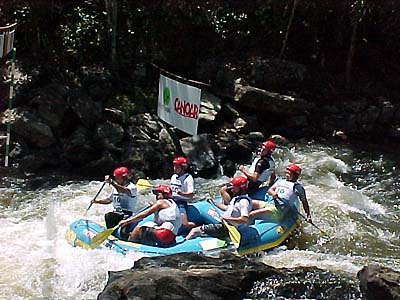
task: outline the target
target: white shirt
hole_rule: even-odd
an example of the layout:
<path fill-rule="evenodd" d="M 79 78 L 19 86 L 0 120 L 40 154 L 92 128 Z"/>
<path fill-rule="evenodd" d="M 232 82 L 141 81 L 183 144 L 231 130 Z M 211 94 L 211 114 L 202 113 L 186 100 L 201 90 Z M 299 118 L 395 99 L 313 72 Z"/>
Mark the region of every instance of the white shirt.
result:
<path fill-rule="evenodd" d="M 113 187 L 108 198 L 112 200 L 113 206 L 115 211 L 119 211 L 123 210 L 127 211 L 134 212 L 137 202 L 137 188 L 135 184 L 131 182 L 130 182 L 123 186 L 129 189 L 129 193 L 119 193 L 115 187 Z"/>
<path fill-rule="evenodd" d="M 171 188 L 173 192 L 172 198 L 175 200 L 182 201 L 186 201 L 192 198 L 184 196 L 178 195 L 177 191 L 192 193 L 194 192 L 194 180 L 191 174 L 187 173 L 184 174 L 180 176 L 177 174 L 173 174 L 170 181 Z"/>

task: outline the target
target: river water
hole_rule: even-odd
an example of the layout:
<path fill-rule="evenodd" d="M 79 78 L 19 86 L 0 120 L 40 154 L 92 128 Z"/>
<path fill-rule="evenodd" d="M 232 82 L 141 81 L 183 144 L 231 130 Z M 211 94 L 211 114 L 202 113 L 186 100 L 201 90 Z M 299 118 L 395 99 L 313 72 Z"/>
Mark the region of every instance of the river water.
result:
<path fill-rule="evenodd" d="M 331 235 L 331 241 L 321 240 L 319 231 L 309 224 L 303 224 L 300 229 L 287 244 L 266 253 L 253 257 L 275 267 L 314 266 L 354 278 L 363 265 L 374 263 L 400 271 L 400 201 L 399 160 L 397 156 L 376 151 L 354 150 L 342 145 L 331 146 L 305 142 L 287 147 L 281 147 L 275 151 L 278 174 L 283 175 L 284 167 L 289 161 L 300 164 L 303 169 L 301 180 L 306 190 L 315 224 Z M 67 181 L 58 183 L 52 178 L 43 186 L 19 179 L 3 178 L 0 193 L 0 227 L 2 231 L 0 238 L 0 248 L 2 255 L 0 262 L 0 299 L 95 299 L 105 286 L 108 271 L 129 269 L 141 254 L 120 255 L 110 251 L 74 248 L 66 242 L 64 235 L 69 224 L 83 215 L 92 197 L 96 194 L 102 183 L 98 181 Z M 222 176 L 214 181 L 195 179 L 199 195 L 211 190 L 217 191 L 216 187 L 229 179 Z M 107 205 L 93 205 L 86 217 L 101 222 L 104 213 L 112 208 Z M 141 195 L 138 206 L 142 208 L 152 195 Z M 110 190 L 107 186 L 99 197 L 105 197 Z M 152 183 L 168 182 L 157 180 Z"/>

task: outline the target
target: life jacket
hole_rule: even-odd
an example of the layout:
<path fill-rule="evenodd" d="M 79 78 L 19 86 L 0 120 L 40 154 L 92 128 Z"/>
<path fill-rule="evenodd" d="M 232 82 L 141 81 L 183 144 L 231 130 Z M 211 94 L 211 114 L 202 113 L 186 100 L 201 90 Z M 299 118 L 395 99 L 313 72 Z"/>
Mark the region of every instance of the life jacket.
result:
<path fill-rule="evenodd" d="M 120 212 L 126 211 L 130 212 L 134 212 L 135 210 L 136 205 L 137 201 L 136 192 L 134 195 L 130 195 L 125 193 L 120 193 L 113 187 L 111 194 L 111 197 L 113 205 L 115 211 Z M 127 186 L 132 185 L 134 184 L 130 182 L 126 184 L 125 183 L 124 187 L 129 187 Z"/>
<path fill-rule="evenodd" d="M 296 186 L 300 184 L 300 183 L 296 181 L 294 182 L 286 180 L 279 180 L 284 183 L 280 186 L 279 187 L 279 182 L 275 189 L 275 190 L 278 194 L 278 198 L 274 198 L 274 203 L 276 207 L 286 213 L 291 210 L 297 198 L 296 190 Z"/>
<path fill-rule="evenodd" d="M 268 162 L 269 166 L 270 167 L 264 170 L 263 170 L 261 174 L 259 174 L 259 177 L 257 181 L 261 183 L 260 184 L 264 182 L 269 178 L 271 174 L 275 169 L 275 163 L 274 159 L 270 156 L 266 157 L 260 157 L 259 159 L 255 159 L 252 164 L 249 170 L 252 174 L 255 170 L 256 166 L 259 161 L 260 160 L 264 160 Z"/>
<path fill-rule="evenodd" d="M 246 199 L 248 202 L 249 208 L 249 212 L 251 211 L 252 205 L 252 200 L 247 194 L 245 195 L 240 195 L 233 198 L 228 205 L 227 209 L 226 210 L 223 214 L 223 216 L 230 217 L 240 217 L 237 215 L 235 216 L 235 212 L 238 212 L 234 209 L 236 208 L 235 204 L 239 202 L 243 199 Z M 238 225 L 240 224 L 236 224 L 232 223 L 234 226 Z"/>
<path fill-rule="evenodd" d="M 161 211 L 155 212 L 154 221 L 157 225 L 161 226 L 163 223 L 168 222 L 172 224 L 173 228 L 172 232 L 176 235 L 177 234 L 182 223 L 180 214 L 179 209 L 176 203 L 171 199 L 163 199 L 164 201 L 168 201 L 170 206 L 166 208 L 159 210 Z"/>
<path fill-rule="evenodd" d="M 174 174 L 171 178 L 170 183 L 173 194 L 172 198 L 176 201 L 185 201 L 189 199 L 190 198 L 180 195 L 176 194 L 179 190 L 183 192 L 188 192 L 184 187 L 184 181 L 190 176 L 192 176 L 188 173 L 184 173 L 183 175 L 179 176 L 176 174 Z"/>

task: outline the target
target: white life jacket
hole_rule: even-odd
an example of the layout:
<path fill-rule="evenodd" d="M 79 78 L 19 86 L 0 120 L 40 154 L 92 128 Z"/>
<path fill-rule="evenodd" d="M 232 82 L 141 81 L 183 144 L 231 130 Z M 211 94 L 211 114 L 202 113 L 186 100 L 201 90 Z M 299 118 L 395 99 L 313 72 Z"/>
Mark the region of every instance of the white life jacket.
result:
<path fill-rule="evenodd" d="M 249 170 L 252 174 L 253 172 L 254 174 L 256 165 L 260 159 L 262 159 L 267 160 L 269 164 L 269 168 L 264 170 L 259 176 L 258 181 L 262 183 L 264 182 L 270 177 L 271 173 L 275 171 L 275 162 L 273 158 L 269 156 L 270 157 L 258 157 L 255 159 L 254 160 Z"/>
<path fill-rule="evenodd" d="M 137 201 L 137 189 L 135 185 L 131 182 L 123 186 L 129 188 L 130 192 L 130 194 L 124 193 L 119 193 L 113 186 L 112 190 L 110 194 L 110 198 L 112 199 L 113 206 L 115 211 L 127 211 L 134 212 L 136 207 Z"/>
<path fill-rule="evenodd" d="M 177 191 L 186 192 L 193 192 L 193 177 L 188 173 L 186 173 L 178 177 L 178 174 L 173 174 L 170 181 L 171 188 L 173 193 L 172 198 L 177 201 L 186 201 L 190 199 L 189 197 L 181 196 L 183 195 L 178 195 Z M 191 181 L 189 182 L 185 182 L 185 180 Z"/>
<path fill-rule="evenodd" d="M 178 232 L 182 224 L 181 218 L 178 206 L 177 205 L 172 199 L 163 199 L 163 201 L 167 201 L 170 207 L 166 208 L 159 210 L 161 211 L 155 212 L 154 221 L 157 225 L 161 227 L 165 227 L 169 229 L 176 235 Z M 169 226 L 164 226 L 162 225 L 167 222 L 171 223 L 173 227 Z"/>

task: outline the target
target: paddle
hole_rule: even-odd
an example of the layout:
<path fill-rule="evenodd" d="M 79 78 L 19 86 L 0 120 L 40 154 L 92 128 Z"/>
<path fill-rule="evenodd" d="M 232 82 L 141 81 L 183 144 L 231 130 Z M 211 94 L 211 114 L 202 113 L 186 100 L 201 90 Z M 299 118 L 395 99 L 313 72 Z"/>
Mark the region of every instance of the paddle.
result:
<path fill-rule="evenodd" d="M 104 187 L 106 183 L 107 182 L 103 182 L 103 183 L 95 196 L 91 201 L 91 202 L 84 213 L 83 216 L 86 216 L 87 213 L 93 204 L 93 201 L 97 199 L 95 198 L 97 198 Z"/>
<path fill-rule="evenodd" d="M 286 199 L 282 198 L 278 198 L 280 201 L 284 203 L 284 205 L 289 206 L 289 208 L 295 210 L 299 216 L 301 216 L 305 221 L 309 223 L 320 231 L 321 233 L 329 238 L 329 235 L 322 229 L 312 222 L 308 222 L 306 216 L 305 216 L 299 212 L 299 210 L 292 205 L 289 204 Z"/>
<path fill-rule="evenodd" d="M 222 219 L 222 221 L 223 225 L 227 228 L 229 236 L 235 248 L 238 248 L 240 244 L 241 236 L 240 232 L 239 232 L 235 226 L 229 224 L 226 220 Z"/>
<path fill-rule="evenodd" d="M 324 235 L 328 237 L 329 237 L 329 236 L 326 231 L 325 231 L 312 222 L 310 224 L 316 228 Z M 299 215 L 306 221 L 307 221 L 307 218 L 297 210 L 296 210 Z"/>
<path fill-rule="evenodd" d="M 231 225 L 225 220 L 221 218 L 221 216 L 217 210 L 217 212 L 223 225 L 227 228 L 229 236 L 234 245 L 235 248 L 238 248 L 240 244 L 241 239 L 241 235 L 237 228 L 235 226 Z M 213 203 L 211 200 L 209 202 Z M 217 207 L 215 204 L 213 205 Z"/>
<path fill-rule="evenodd" d="M 91 249 L 95 249 L 96 248 L 106 240 L 120 225 L 118 223 L 118 225 L 100 232 L 94 236 L 91 242 L 90 247 Z"/>
<path fill-rule="evenodd" d="M 90 245 L 91 249 L 93 249 L 97 247 L 105 241 L 120 225 L 119 224 L 113 227 L 102 231 L 95 235 L 92 240 Z M 144 207 L 143 208 L 136 212 L 136 215 L 142 212 L 150 207 L 150 205 Z"/>

